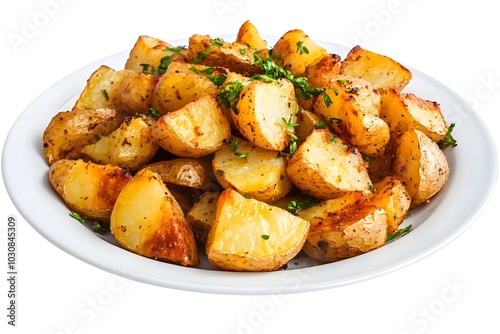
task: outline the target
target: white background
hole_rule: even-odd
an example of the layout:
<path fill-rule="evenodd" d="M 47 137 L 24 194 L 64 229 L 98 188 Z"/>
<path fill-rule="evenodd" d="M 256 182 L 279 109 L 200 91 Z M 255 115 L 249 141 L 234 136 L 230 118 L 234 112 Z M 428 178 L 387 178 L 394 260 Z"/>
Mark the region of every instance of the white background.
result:
<path fill-rule="evenodd" d="M 120 278 L 84 263 L 52 245 L 31 228 L 18 213 L 2 186 L 0 218 L 5 223 L 9 214 L 18 217 L 18 294 L 17 327 L 7 326 L 7 282 L 2 277 L 0 285 L 0 332 L 5 333 L 185 333 L 382 333 L 386 334 L 441 333 L 499 333 L 500 327 L 498 320 L 500 295 L 498 265 L 499 248 L 497 244 L 500 228 L 495 203 L 499 202 L 498 190 L 476 222 L 453 242 L 438 252 L 408 267 L 375 279 L 332 290 L 286 295 L 271 304 L 268 296 L 217 295 L 171 290 Z M 137 37 L 142 33 L 166 40 L 185 38 L 195 33 L 210 34 L 235 34 L 243 21 L 250 19 L 263 34 L 280 36 L 289 29 L 300 28 L 314 39 L 360 45 L 418 69 L 442 82 L 472 103 L 498 140 L 497 117 L 500 95 L 500 77 L 498 37 L 500 22 L 490 0 L 440 2 L 427 0 L 299 1 L 252 1 L 236 0 L 174 1 L 26 0 L 0 2 L 1 48 L 1 137 L 2 146 L 10 127 L 31 101 L 56 82 L 87 64 L 132 47 Z M 2 222 L 0 233 L 0 263 L 7 263 L 6 224 Z"/>

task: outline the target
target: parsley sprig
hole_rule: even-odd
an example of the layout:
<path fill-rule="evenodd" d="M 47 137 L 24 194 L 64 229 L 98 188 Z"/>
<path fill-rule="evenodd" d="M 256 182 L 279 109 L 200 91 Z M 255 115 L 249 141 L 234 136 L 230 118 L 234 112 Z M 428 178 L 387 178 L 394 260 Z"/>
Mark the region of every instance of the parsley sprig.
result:
<path fill-rule="evenodd" d="M 222 105 L 223 105 L 227 108 L 231 108 L 233 112 L 237 115 L 238 111 L 236 106 L 239 100 L 239 94 L 243 88 L 243 84 L 238 81 L 231 81 L 226 84 L 221 88 L 220 92 L 217 96 L 220 100 Z"/>
<path fill-rule="evenodd" d="M 268 57 L 264 59 L 255 52 L 254 57 L 255 61 L 258 66 L 263 69 L 264 73 L 258 74 L 253 77 L 254 79 L 258 79 L 266 81 L 272 81 L 281 78 L 286 78 L 297 88 L 296 97 L 307 100 L 320 95 L 323 94 L 324 101 L 327 108 L 332 103 L 331 99 L 326 92 L 326 89 L 312 86 L 308 84 L 306 77 L 295 77 L 291 72 L 276 64 L 272 57 Z"/>
<path fill-rule="evenodd" d="M 150 64 L 140 64 L 140 66 L 142 66 L 144 72 L 154 75 L 163 75 L 172 61 L 173 57 L 183 52 L 186 48 L 185 46 L 179 46 L 175 47 L 167 47 L 162 51 L 167 51 L 172 53 L 161 58 L 159 66 L 156 68 Z"/>
<path fill-rule="evenodd" d="M 400 229 L 394 233 L 392 234 L 388 234 L 386 238 L 386 243 L 398 237 L 403 236 L 411 232 L 412 228 L 412 226 L 411 224 L 406 227 L 402 229 Z"/>
<path fill-rule="evenodd" d="M 452 134 L 451 134 L 455 126 L 455 123 L 451 123 L 446 134 L 444 138 L 438 142 L 438 145 L 440 149 L 443 149 L 449 146 L 455 147 L 456 145 L 457 147 L 457 141 L 453 138 Z"/>

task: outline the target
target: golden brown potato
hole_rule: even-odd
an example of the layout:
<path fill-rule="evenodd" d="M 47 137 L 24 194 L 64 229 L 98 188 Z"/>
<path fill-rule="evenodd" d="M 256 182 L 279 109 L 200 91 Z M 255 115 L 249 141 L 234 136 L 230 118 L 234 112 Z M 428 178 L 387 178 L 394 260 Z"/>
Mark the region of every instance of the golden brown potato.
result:
<path fill-rule="evenodd" d="M 278 40 L 272 49 L 272 56 L 276 63 L 292 73 L 294 76 L 299 77 L 303 75 L 307 67 L 327 53 L 326 49 L 319 45 L 301 30 L 295 29 L 287 32 Z"/>
<path fill-rule="evenodd" d="M 387 214 L 387 234 L 391 234 L 396 232 L 399 226 L 407 216 L 410 206 L 411 200 L 409 195 L 400 179 L 394 176 L 386 176 L 384 179 L 374 184 L 374 188 L 373 195 L 370 199 L 371 202 L 377 206 L 385 210 Z"/>
<path fill-rule="evenodd" d="M 300 251 L 306 238 L 310 223 L 284 210 L 253 199 L 248 199 L 234 190 L 227 189 L 222 192 L 217 202 L 215 218 L 207 238 L 206 251 L 210 263 L 222 269 L 237 271 L 269 271 L 276 270 L 282 267 Z"/>
<path fill-rule="evenodd" d="M 418 97 L 411 93 L 401 93 L 394 89 L 386 89 L 381 92 L 381 102 L 380 117 L 388 124 L 392 134 L 395 137 L 407 130 L 412 128 L 417 129 L 423 132 L 434 141 L 437 142 L 444 138 L 448 130 L 445 120 L 441 112 L 439 104 L 433 101 L 429 101 Z"/>
<path fill-rule="evenodd" d="M 304 75 L 306 77 L 309 84 L 314 87 L 325 87 L 330 80 L 332 76 L 336 76 L 339 74 L 340 68 L 341 57 L 337 54 L 325 53 L 313 63 L 307 66 L 305 70 Z"/>
<path fill-rule="evenodd" d="M 298 125 L 295 129 L 295 135 L 299 138 L 306 138 L 310 134 L 319 126 L 321 126 L 322 122 L 321 118 L 312 112 L 301 108 L 297 114 L 297 121 Z"/>
<path fill-rule="evenodd" d="M 240 27 L 236 38 L 236 42 L 242 44 L 246 45 L 256 50 L 260 50 L 256 53 L 263 59 L 266 59 L 269 55 L 268 49 L 268 45 L 267 41 L 263 39 L 256 27 L 251 22 L 247 20 Z"/>
<path fill-rule="evenodd" d="M 428 137 L 421 131 L 416 129 L 412 129 L 403 133 L 398 139 L 396 144 L 392 166 L 392 171 L 394 175 L 400 177 L 411 199 L 411 207 L 415 207 L 430 200 L 446 183 L 450 171 L 446 157 L 437 144 Z"/>
<path fill-rule="evenodd" d="M 161 179 L 159 175 L 145 168 L 137 173 L 127 185 L 121 191 L 116 201 L 111 214 L 110 228 L 113 236 L 122 247 L 134 253 L 159 260 L 193 267 L 199 263 L 197 248 L 193 233 L 179 205 Z"/>
<path fill-rule="evenodd" d="M 200 248 L 204 249 L 210 229 L 213 223 L 213 219 L 215 216 L 217 203 L 220 193 L 218 192 L 208 192 L 203 193 L 189 211 L 186 216 L 187 221 L 189 222 L 194 233 L 196 241 Z"/>
<path fill-rule="evenodd" d="M 101 164 L 111 164 L 134 171 L 150 161 L 159 149 L 159 145 L 153 138 L 151 134 L 151 124 L 146 117 L 134 117 L 128 116 L 118 129 L 106 136 L 102 136 L 97 142 L 85 146 L 81 149 L 81 153 L 86 157 L 90 158 L 93 162 Z"/>
<path fill-rule="evenodd" d="M 255 26 L 247 19 L 240 27 L 236 38 L 236 42 L 248 45 L 252 48 L 258 50 L 268 49 L 267 43 L 261 36 L 259 32 Z"/>
<path fill-rule="evenodd" d="M 386 238 L 386 219 L 387 215 L 383 209 L 376 206 L 368 200 L 359 192 L 353 192 L 335 199 L 328 200 L 310 208 L 300 211 L 298 216 L 310 222 L 310 229 L 303 249 L 306 254 L 319 261 L 324 263 L 336 261 L 356 256 L 370 251 L 384 245 Z"/>
<path fill-rule="evenodd" d="M 144 72 L 140 73 L 132 71 L 125 71 L 116 95 L 116 108 L 130 115 L 134 115 L 136 113 L 147 113 L 152 104 L 153 95 L 158 79 L 156 76 Z"/>
<path fill-rule="evenodd" d="M 389 126 L 379 117 L 380 99 L 379 94 L 370 83 L 360 78 L 350 77 L 340 75 L 332 77 L 326 87 L 326 94 L 331 98 L 331 104 L 326 104 L 325 99 L 320 96 L 317 100 L 314 106 L 314 112 L 330 124 L 335 131 L 351 145 L 358 148 L 363 155 L 374 156 L 378 156 L 382 154 L 386 145 L 388 144 L 390 137 Z"/>
<path fill-rule="evenodd" d="M 215 152 L 230 136 L 230 125 L 219 107 L 216 99 L 208 94 L 195 101 L 190 103 L 177 111 L 171 112 L 159 118 L 152 129 L 152 135 L 158 142 L 163 149 L 180 157 L 200 157 Z"/>
<path fill-rule="evenodd" d="M 207 94 L 215 96 L 217 93 L 217 87 L 210 79 L 205 76 L 192 73 L 173 72 L 169 74 L 161 77 L 154 91 L 152 101 L 152 107 L 158 111 L 161 115 L 181 109 L 189 103 L 198 99 Z"/>
<path fill-rule="evenodd" d="M 294 154 L 288 159 L 287 172 L 291 180 L 296 186 L 307 194 L 322 199 L 329 199 L 340 196 L 348 192 L 359 191 L 368 195 L 372 192 L 373 185 L 364 166 L 364 161 L 357 149 L 348 146 L 339 138 L 334 135 L 327 129 L 315 129 L 306 139 Z"/>
<path fill-rule="evenodd" d="M 175 47 L 157 38 L 141 35 L 138 38 L 130 53 L 125 65 L 125 69 L 137 72 L 149 72 L 157 75 L 161 75 L 158 70 L 161 72 L 166 70 L 165 66 L 168 62 L 173 61 L 182 62 L 187 60 L 182 49 L 182 48 Z M 162 66 L 162 59 L 169 61 L 165 62 Z"/>
<path fill-rule="evenodd" d="M 237 137 L 232 137 L 228 144 L 224 145 L 215 153 L 212 164 L 213 170 L 218 181 L 226 189 L 234 189 L 241 193 L 264 202 L 272 202 L 284 197 L 290 190 L 293 185 L 286 172 L 286 159 L 282 156 L 278 156 L 275 152 L 266 150 L 254 145 L 249 142 Z"/>
<path fill-rule="evenodd" d="M 212 38 L 207 35 L 201 35 L 195 34 L 190 37 L 188 49 L 189 49 L 190 61 L 195 64 L 200 64 L 217 67 L 223 67 L 235 72 L 249 76 L 261 72 L 262 70 L 255 61 L 254 52 L 258 50 L 252 48 L 245 44 L 235 42 L 233 43 L 228 43 L 219 38 Z"/>
<path fill-rule="evenodd" d="M 128 171 L 116 166 L 108 165 L 101 165 L 81 160 L 74 160 L 62 159 L 55 162 L 50 166 L 49 173 L 49 182 L 65 202 L 69 208 L 82 216 L 104 222 L 109 222 L 112 209 L 120 192 L 127 183 L 131 180 L 132 176 Z"/>
<path fill-rule="evenodd" d="M 341 64 L 340 73 L 344 75 L 359 77 L 364 79 L 371 83 L 376 89 L 391 88 L 398 90 L 402 90 L 412 78 L 412 73 L 406 67 L 386 56 L 378 54 L 374 52 L 363 49 L 359 46 L 355 46 L 348 54 Z"/>
<path fill-rule="evenodd" d="M 296 112 L 298 107 L 295 95 L 293 84 L 289 81 L 285 79 L 279 79 L 275 82 L 253 81 L 241 89 L 236 107 L 237 111 L 231 114 L 236 127 L 245 138 L 258 146 L 268 150 L 277 151 L 283 151 L 287 146 L 290 140 L 290 134 L 294 133 L 294 128 L 287 125 L 287 123 L 296 123 Z"/>
<path fill-rule="evenodd" d="M 78 159 L 81 155 L 81 149 L 86 145 L 96 142 L 100 136 L 106 136 L 120 126 L 123 116 L 113 109 L 80 109 L 57 113 L 51 120 L 43 134 L 43 147 L 45 159 L 49 165 L 60 159 Z"/>
<path fill-rule="evenodd" d="M 85 87 L 81 93 L 72 110 L 81 109 L 116 108 L 119 89 L 125 73 L 125 71 L 116 71 L 108 66 L 102 65 L 95 71 L 92 74 L 88 80 Z"/>
<path fill-rule="evenodd" d="M 171 160 L 159 161 L 147 165 L 142 168 L 148 168 L 148 169 L 158 174 L 166 184 L 174 184 L 180 186 L 187 187 L 195 189 L 204 190 L 208 189 L 216 180 L 212 177 L 212 170 L 210 165 L 199 159 L 193 158 L 175 158 Z"/>

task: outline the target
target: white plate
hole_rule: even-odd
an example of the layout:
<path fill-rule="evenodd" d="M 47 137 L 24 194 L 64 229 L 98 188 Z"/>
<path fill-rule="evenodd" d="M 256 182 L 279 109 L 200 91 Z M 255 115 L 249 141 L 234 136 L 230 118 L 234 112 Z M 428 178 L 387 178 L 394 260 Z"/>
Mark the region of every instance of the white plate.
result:
<path fill-rule="evenodd" d="M 412 68 L 414 78 L 405 90 L 426 99 L 438 101 L 448 122 L 457 124 L 453 134 L 458 142 L 458 147 L 444 150 L 450 165 L 451 173 L 445 188 L 426 205 L 413 211 L 404 224 L 412 224 L 414 230 L 405 236 L 369 253 L 335 263 L 320 265 L 306 259 L 293 260 L 286 270 L 267 273 L 240 273 L 215 270 L 206 265 L 202 268 L 188 268 L 156 261 L 133 254 L 116 246 L 108 236 L 101 238 L 69 216 L 69 210 L 48 183 L 48 167 L 43 158 L 42 134 L 52 117 L 62 108 L 68 108 L 75 96 L 79 95 L 91 73 L 103 64 L 116 69 L 122 69 L 128 56 L 126 51 L 95 62 L 61 80 L 36 99 L 19 117 L 8 134 L 3 151 L 2 166 L 4 181 L 8 192 L 14 204 L 26 221 L 43 236 L 56 246 L 79 259 L 109 272 L 142 282 L 165 287 L 193 291 L 236 294 L 267 294 L 301 292 L 343 286 L 391 272 L 425 257 L 449 243 L 472 224 L 485 205 L 493 189 L 498 172 L 496 152 L 491 136 L 479 116 L 455 93 L 430 77 Z M 349 48 L 336 44 L 319 42 L 331 52 L 344 56 Z M 187 45 L 187 40 L 170 42 L 174 45 Z M 277 38 L 266 36 L 271 46 Z M 221 36 L 231 41 L 231 36 Z"/>

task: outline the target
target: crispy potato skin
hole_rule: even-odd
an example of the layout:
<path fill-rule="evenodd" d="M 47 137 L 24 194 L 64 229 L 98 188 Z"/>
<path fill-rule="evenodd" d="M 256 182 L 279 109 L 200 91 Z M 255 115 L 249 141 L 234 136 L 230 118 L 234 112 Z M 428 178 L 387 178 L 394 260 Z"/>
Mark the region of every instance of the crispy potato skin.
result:
<path fill-rule="evenodd" d="M 137 173 L 127 185 L 123 188 L 118 197 L 112 211 L 110 224 L 111 232 L 117 241 L 123 248 L 140 255 L 158 260 L 180 264 L 184 266 L 195 266 L 199 264 L 197 248 L 193 233 L 179 205 L 161 179 L 159 175 L 147 169 L 143 169 Z"/>
<path fill-rule="evenodd" d="M 287 171 L 288 175 L 294 184 L 301 190 L 307 194 L 320 199 L 331 199 L 353 191 L 361 191 L 368 195 L 372 192 L 373 185 L 364 166 L 363 160 L 359 152 L 355 149 L 343 143 L 341 139 L 335 136 L 327 129 L 315 129 L 306 139 L 294 154 L 288 159 Z"/>
<path fill-rule="evenodd" d="M 199 247 L 204 249 L 205 248 L 209 232 L 213 223 L 215 216 L 217 207 L 217 203 L 220 193 L 207 191 L 200 196 L 198 200 L 189 211 L 186 215 L 186 219 L 190 224 L 195 236 L 196 241 Z"/>
<path fill-rule="evenodd" d="M 291 72 L 295 77 L 303 76 L 307 66 L 313 63 L 327 53 L 326 49 L 320 46 L 301 30 L 299 29 L 288 30 L 284 35 L 283 34 L 273 47 L 273 57 L 278 65 L 283 67 Z"/>
<path fill-rule="evenodd" d="M 158 81 L 158 77 L 147 73 L 137 73 L 133 71 L 125 71 L 116 95 L 116 108 L 121 111 L 129 115 L 133 115 L 137 113 L 141 113 L 144 114 L 148 112 L 152 104 L 154 91 Z"/>
<path fill-rule="evenodd" d="M 195 34 L 190 37 L 188 49 L 191 62 L 195 64 L 201 64 L 209 66 L 226 68 L 233 72 L 235 72 L 249 76 L 262 72 L 262 69 L 255 63 L 254 52 L 257 50 L 239 42 L 229 43 L 220 40 L 221 45 L 214 43 L 214 39 L 207 35 L 201 35 Z"/>
<path fill-rule="evenodd" d="M 386 89 L 381 91 L 381 101 L 380 116 L 389 126 L 391 132 L 391 136 L 395 138 L 408 129 L 417 129 L 423 132 L 435 142 L 439 142 L 446 135 L 448 128 L 439 106 L 437 102 L 422 99 L 411 93 L 403 93 L 393 89 Z"/>
<path fill-rule="evenodd" d="M 215 217 L 207 239 L 206 250 L 209 262 L 221 269 L 236 271 L 273 271 L 282 267 L 301 250 L 309 229 L 309 222 L 295 216 L 284 210 L 253 199 L 247 199 L 236 191 L 228 189 L 222 192 L 217 202 L 217 208 Z"/>
<path fill-rule="evenodd" d="M 390 138 L 390 133 L 388 125 L 379 117 L 380 99 L 380 95 L 369 82 L 359 78 L 338 75 L 330 78 L 330 81 L 325 85 L 326 92 L 332 101 L 330 105 L 326 104 L 324 98 L 319 97 L 313 107 L 314 112 L 318 115 L 325 121 L 329 122 L 334 130 L 351 145 L 357 148 L 362 154 L 370 156 L 381 156 Z"/>
<path fill-rule="evenodd" d="M 405 132 L 398 138 L 395 150 L 395 153 L 391 168 L 394 175 L 401 179 L 411 199 L 411 208 L 418 206 L 426 202 L 444 187 L 450 172 L 446 157 L 443 152 L 436 143 L 419 130 L 413 129 Z"/>
<path fill-rule="evenodd" d="M 127 170 L 111 165 L 99 165 L 81 160 L 75 160 L 61 159 L 51 165 L 49 171 L 49 181 L 52 186 L 65 202 L 70 209 L 88 218 L 104 222 L 109 222 L 112 209 L 120 192 L 127 183 L 131 180 L 132 176 Z"/>
<path fill-rule="evenodd" d="M 405 187 L 399 178 L 391 175 L 374 184 L 373 196 L 370 197 L 370 201 L 377 206 L 384 209 L 387 214 L 387 233 L 390 234 L 397 232 L 399 225 L 403 222 L 407 215 L 410 207 L 411 201 L 410 197 Z"/>
<path fill-rule="evenodd" d="M 248 45 L 252 48 L 258 50 L 268 50 L 268 44 L 261 36 L 255 25 L 248 20 L 247 19 L 240 27 L 237 34 L 236 41 L 238 43 Z"/>
<path fill-rule="evenodd" d="M 376 206 L 364 197 L 363 193 L 353 192 L 332 200 L 328 200 L 316 206 L 300 211 L 299 216 L 304 219 L 308 220 L 311 224 L 307 239 L 303 248 L 306 254 L 319 261 L 327 263 L 353 257 L 380 247 L 385 244 L 387 226 L 386 221 L 387 215 L 383 209 Z"/>
<path fill-rule="evenodd" d="M 172 184 L 202 190 L 208 189 L 215 181 L 212 171 L 211 166 L 200 159 L 192 158 L 175 158 L 171 160 L 159 161 L 143 166 L 143 168 L 146 168 L 158 174 L 166 184 Z"/>
<path fill-rule="evenodd" d="M 113 109 L 80 109 L 64 112 L 59 112 L 52 118 L 43 134 L 43 149 L 45 159 L 49 165 L 61 159 L 76 159 L 81 157 L 81 149 L 86 145 L 96 142 L 100 136 L 106 136 L 120 126 L 122 119 L 122 115 Z"/>
<path fill-rule="evenodd" d="M 111 164 L 135 171 L 148 162 L 149 162 L 159 149 L 159 145 L 153 138 L 151 134 L 151 128 L 146 119 L 139 117 L 126 117 L 124 121 L 120 127 L 108 135 L 101 138 L 95 143 L 84 146 L 81 151 L 82 155 L 97 163 L 104 164 Z"/>
<path fill-rule="evenodd" d="M 376 89 L 393 88 L 397 90 L 402 90 L 408 84 L 412 77 L 412 72 L 402 65 L 390 58 L 386 56 L 370 51 L 364 49 L 359 46 L 355 46 L 348 54 L 345 59 L 341 62 L 340 73 L 344 75 L 356 76 L 364 79 L 370 82 Z"/>

